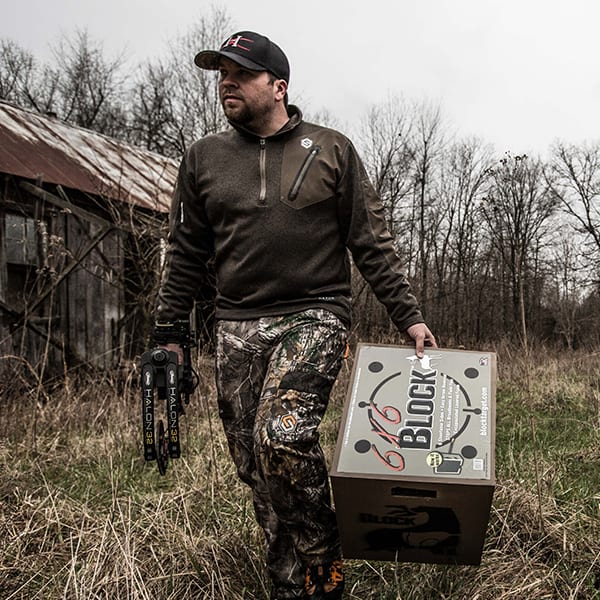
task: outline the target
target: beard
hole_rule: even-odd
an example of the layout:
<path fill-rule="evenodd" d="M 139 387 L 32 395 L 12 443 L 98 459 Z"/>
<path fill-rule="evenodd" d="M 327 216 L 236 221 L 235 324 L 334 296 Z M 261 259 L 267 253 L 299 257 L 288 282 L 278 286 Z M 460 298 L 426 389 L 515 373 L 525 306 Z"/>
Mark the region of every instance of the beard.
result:
<path fill-rule="evenodd" d="M 225 116 L 232 124 L 245 127 L 251 129 L 262 123 L 267 122 L 271 112 L 270 106 L 263 104 L 256 105 L 251 107 L 245 102 L 241 101 L 232 105 L 222 100 L 222 106 Z"/>
<path fill-rule="evenodd" d="M 239 105 L 233 106 L 228 105 L 226 102 L 222 102 L 222 107 L 226 118 L 231 122 L 238 125 L 246 125 L 254 119 L 251 111 L 245 103 Z"/>

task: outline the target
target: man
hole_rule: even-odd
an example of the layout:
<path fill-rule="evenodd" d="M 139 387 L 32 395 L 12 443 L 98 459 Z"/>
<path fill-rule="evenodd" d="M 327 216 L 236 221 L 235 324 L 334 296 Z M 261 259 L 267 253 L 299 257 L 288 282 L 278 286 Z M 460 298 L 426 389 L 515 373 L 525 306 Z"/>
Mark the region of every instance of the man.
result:
<path fill-rule="evenodd" d="M 393 241 L 386 228 L 383 208 L 350 141 L 337 131 L 304 122 L 298 108 L 287 103 L 289 64 L 284 52 L 265 36 L 244 30 L 229 37 L 218 51 L 201 51 L 194 60 L 201 69 L 219 70 L 219 98 L 232 130 L 200 139 L 188 149 L 182 161 L 172 207 L 166 274 L 159 294 L 157 323 L 187 317 L 197 296 L 202 296 L 215 266 L 216 372 L 219 411 L 239 477 L 252 488 L 256 517 L 265 533 L 273 600 L 296 598 L 333 599 L 342 597 L 344 578 L 335 516 L 331 506 L 327 471 L 317 434 L 346 345 L 351 310 L 349 249 L 357 266 L 386 307 L 396 326 L 414 339 L 417 354 L 422 357 L 425 345 L 437 345 L 423 319 L 393 249 Z"/>

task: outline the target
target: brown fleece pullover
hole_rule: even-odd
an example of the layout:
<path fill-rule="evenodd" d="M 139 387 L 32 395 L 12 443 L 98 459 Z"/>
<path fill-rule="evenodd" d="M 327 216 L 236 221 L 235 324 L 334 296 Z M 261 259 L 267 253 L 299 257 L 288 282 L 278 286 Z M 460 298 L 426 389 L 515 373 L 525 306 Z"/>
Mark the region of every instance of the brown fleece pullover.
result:
<path fill-rule="evenodd" d="M 216 319 L 238 320 L 280 315 L 316 307 L 329 309 L 348 324 L 351 316 L 351 298 L 349 249 L 356 265 L 401 331 L 423 319 L 393 247 L 393 240 L 386 227 L 384 209 L 351 142 L 339 132 L 303 121 L 299 109 L 289 106 L 290 122 L 273 136 L 261 138 L 241 129 L 235 129 L 200 139 L 189 148 L 182 160 L 172 206 L 166 269 L 158 300 L 157 321 L 187 318 L 196 298 L 204 297 L 213 267 L 216 284 Z"/>

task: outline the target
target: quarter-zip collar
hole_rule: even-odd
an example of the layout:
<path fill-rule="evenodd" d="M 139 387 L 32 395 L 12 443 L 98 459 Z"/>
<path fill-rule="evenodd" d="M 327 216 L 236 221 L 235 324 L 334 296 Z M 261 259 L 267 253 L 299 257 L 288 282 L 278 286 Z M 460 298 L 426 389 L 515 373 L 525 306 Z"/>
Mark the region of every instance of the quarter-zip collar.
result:
<path fill-rule="evenodd" d="M 294 105 L 288 105 L 288 113 L 289 119 L 283 127 L 275 133 L 269 136 L 260 136 L 242 126 L 229 122 L 232 127 L 242 135 L 256 139 L 264 139 L 266 140 L 278 137 L 287 133 L 295 129 L 302 121 L 302 114 L 299 108 Z"/>
<path fill-rule="evenodd" d="M 258 198 L 258 204 L 265 207 L 267 200 L 267 179 L 266 175 L 267 155 L 267 144 L 269 140 L 277 139 L 296 129 L 302 122 L 302 114 L 299 108 L 293 105 L 288 105 L 288 112 L 289 119 L 283 127 L 275 133 L 269 136 L 260 136 L 253 132 L 243 127 L 230 122 L 233 128 L 244 137 L 253 140 L 258 141 L 259 147 L 258 162 L 260 178 L 260 186 Z"/>

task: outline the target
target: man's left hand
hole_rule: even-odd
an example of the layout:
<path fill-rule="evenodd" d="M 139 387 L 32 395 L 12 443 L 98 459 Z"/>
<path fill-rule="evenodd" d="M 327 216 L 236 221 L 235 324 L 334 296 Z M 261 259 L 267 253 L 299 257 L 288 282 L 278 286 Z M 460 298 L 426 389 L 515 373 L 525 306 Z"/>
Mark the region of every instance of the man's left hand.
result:
<path fill-rule="evenodd" d="M 415 341 L 415 350 L 417 357 L 422 358 L 424 355 L 424 350 L 425 346 L 434 348 L 438 347 L 434 336 L 425 323 L 417 323 L 410 326 L 405 332 Z"/>

